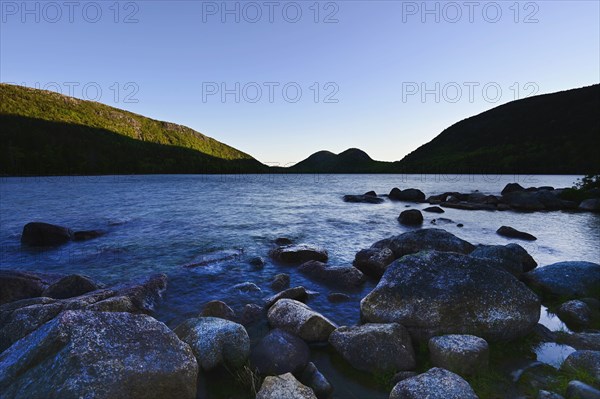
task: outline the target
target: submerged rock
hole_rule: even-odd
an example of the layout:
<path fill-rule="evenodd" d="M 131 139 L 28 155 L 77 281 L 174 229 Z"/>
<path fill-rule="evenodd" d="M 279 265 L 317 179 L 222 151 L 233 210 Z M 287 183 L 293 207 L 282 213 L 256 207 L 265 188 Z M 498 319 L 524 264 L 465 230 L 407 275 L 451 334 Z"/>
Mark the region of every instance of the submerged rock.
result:
<path fill-rule="evenodd" d="M 200 317 L 186 320 L 174 330 L 178 337 L 190 346 L 199 364 L 203 370 L 209 371 L 217 367 L 222 366 L 234 369 L 238 368 L 244 365 L 250 354 L 250 340 L 245 328 L 241 325 L 231 321 L 213 317 Z"/>
<path fill-rule="evenodd" d="M 390 395 L 390 399 L 479 399 L 469 384 L 469 383 L 456 374 L 441 368 L 433 368 L 428 371 L 415 377 L 406 379 L 398 383 L 393 389 Z"/>
<path fill-rule="evenodd" d="M 576 298 L 592 297 L 596 298 L 600 297 L 600 264 L 581 261 L 572 261 L 570 262 L 561 262 L 538 268 L 528 273 L 523 276 L 524 281 L 534 289 L 539 292 L 545 297 Z"/>
<path fill-rule="evenodd" d="M 489 363 L 489 349 L 488 344 L 484 339 L 471 335 L 446 335 L 431 338 L 428 345 L 430 353 L 431 361 L 434 366 L 446 369 L 462 376 L 470 376 L 487 370 Z"/>
<path fill-rule="evenodd" d="M 298 269 L 301 273 L 305 274 L 314 279 L 331 285 L 340 286 L 346 288 L 354 288 L 364 283 L 365 279 L 363 273 L 353 266 L 342 266 L 328 267 L 325 263 L 317 261 L 310 261 L 302 264 Z"/>
<path fill-rule="evenodd" d="M 308 363 L 310 354 L 308 345 L 300 338 L 288 332 L 278 329 L 273 329 L 266 336 L 262 338 L 252 350 L 250 357 L 252 367 L 257 368 L 260 373 L 266 375 L 277 375 L 289 372 L 298 373 L 305 369 Z"/>
<path fill-rule="evenodd" d="M 423 214 L 418 210 L 414 209 L 401 212 L 397 220 L 402 224 L 412 226 L 422 225 L 423 221 Z"/>
<path fill-rule="evenodd" d="M 88 398 L 108 399 L 120 397 L 139 398 L 195 398 L 198 366 L 190 348 L 163 324 L 148 316 L 118 313 L 79 311 L 66 311 L 34 332 L 28 335 L 0 354 L 0 392 L 7 397 L 58 399 L 83 397 Z"/>
<path fill-rule="evenodd" d="M 282 273 L 276 275 L 270 285 L 270 286 L 274 291 L 278 291 L 278 292 L 283 290 L 289 288 L 290 284 L 290 278 L 289 274 Z"/>
<path fill-rule="evenodd" d="M 348 295 L 343 293 L 331 292 L 327 297 L 328 301 L 334 303 L 346 302 L 351 300 L 351 297 Z"/>
<path fill-rule="evenodd" d="M 415 369 L 416 364 L 415 355 L 410 336 L 404 327 L 396 323 L 388 324 L 368 324 L 352 327 L 341 327 L 335 330 L 329 337 L 329 342 L 344 359 L 356 369 L 376 374 L 381 373 Z"/>
<path fill-rule="evenodd" d="M 346 195 L 342 198 L 344 202 L 353 203 L 359 203 L 376 204 L 380 204 L 384 202 L 384 199 L 376 196 L 370 195 L 364 194 L 366 195 Z"/>
<path fill-rule="evenodd" d="M 326 342 L 332 332 L 336 329 L 336 325 L 324 316 L 314 311 L 304 304 L 295 300 L 289 299 L 280 299 L 269 309 L 268 314 L 269 324 L 275 328 L 279 328 L 294 334 L 308 342 Z"/>
<path fill-rule="evenodd" d="M 312 389 L 302 384 L 290 373 L 283 374 L 285 375 L 270 376 L 265 379 L 259 391 L 256 396 L 256 399 L 317 399 Z"/>
<path fill-rule="evenodd" d="M 32 222 L 25 225 L 22 232 L 21 243 L 26 245 L 38 247 L 51 246 L 56 246 L 64 244 L 71 240 L 73 237 L 73 231 L 68 228 L 51 224 L 39 222 Z"/>
<path fill-rule="evenodd" d="M 424 212 L 437 213 L 441 214 L 446 212 L 441 208 L 438 206 L 432 206 L 423 209 Z"/>
<path fill-rule="evenodd" d="M 326 250 L 322 248 L 304 244 L 299 244 L 297 245 L 290 245 L 278 247 L 270 251 L 270 256 L 276 261 L 283 263 L 297 264 L 313 260 L 324 262 L 328 261 L 328 254 Z"/>
<path fill-rule="evenodd" d="M 56 299 L 64 299 L 79 296 L 98 289 L 98 285 L 88 277 L 77 274 L 66 276 L 55 282 L 46 288 L 42 294 L 42 296 Z"/>
<path fill-rule="evenodd" d="M 528 233 L 520 231 L 508 226 L 502 226 L 497 230 L 497 234 L 498 234 L 505 237 L 511 238 L 515 238 L 524 240 L 531 241 L 537 240 L 538 239 L 534 236 Z"/>
<path fill-rule="evenodd" d="M 76 231 L 73 233 L 73 237 L 72 237 L 74 241 L 85 241 L 96 238 L 100 237 L 106 234 L 104 231 L 98 230 L 89 230 L 85 231 Z"/>
<path fill-rule="evenodd" d="M 457 253 L 433 251 L 426 251 L 413 255 L 405 256 L 391 264 L 379 283 L 372 292 L 361 301 L 361 317 L 364 322 L 379 323 L 397 322 L 407 327 L 413 338 L 425 343 L 433 336 L 447 334 L 468 334 L 480 336 L 489 341 L 509 341 L 527 335 L 538 322 L 540 315 L 540 302 L 536 295 L 523 284 L 507 273 L 489 266 L 486 261 Z"/>

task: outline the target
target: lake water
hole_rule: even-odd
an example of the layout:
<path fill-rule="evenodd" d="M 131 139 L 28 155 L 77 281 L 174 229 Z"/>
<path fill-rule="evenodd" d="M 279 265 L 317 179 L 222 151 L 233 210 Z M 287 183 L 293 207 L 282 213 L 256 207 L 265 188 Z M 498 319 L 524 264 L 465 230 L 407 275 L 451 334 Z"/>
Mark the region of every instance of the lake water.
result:
<path fill-rule="evenodd" d="M 453 191 L 498 194 L 507 183 L 517 182 L 524 186 L 570 187 L 579 176 L 385 175 L 191 175 L 167 176 L 144 176 L 2 178 L 0 188 L 0 267 L 38 271 L 86 274 L 96 280 L 109 284 L 158 272 L 169 275 L 169 289 L 155 317 L 172 327 L 189 317 L 195 316 L 206 302 L 216 299 L 225 301 L 237 311 L 246 303 L 261 303 L 263 298 L 273 294 L 268 285 L 276 273 L 290 273 L 293 286 L 301 285 L 320 293 L 308 304 L 340 325 L 356 324 L 359 320 L 358 302 L 373 288 L 372 282 L 351 294 L 352 302 L 331 305 L 326 298 L 331 289 L 314 282 L 295 272 L 294 268 L 270 264 L 267 254 L 275 237 L 288 237 L 299 243 L 318 244 L 329 251 L 331 265 L 350 265 L 356 252 L 383 238 L 410 230 L 399 224 L 396 217 L 409 204 L 389 201 L 379 205 L 343 203 L 341 197 L 346 194 L 361 194 L 370 190 L 386 195 L 392 188 L 418 188 L 430 195 Z M 504 244 L 516 242 L 525 247 L 541 266 L 559 261 L 580 260 L 600 262 L 600 216 L 588 213 L 560 212 L 518 213 L 447 209 L 442 216 L 456 222 L 439 226 L 474 244 Z M 74 242 L 50 251 L 39 252 L 21 248 L 20 237 L 23 226 L 29 221 L 43 221 L 82 230 L 101 229 L 108 232 L 104 237 L 85 242 Z M 315 362 L 336 385 L 336 397 L 386 398 L 388 393 L 371 389 L 344 378 L 321 352 L 314 351 Z M 189 269 L 183 267 L 202 256 L 224 250 L 240 250 L 243 254 L 237 259 L 212 266 Z M 499 236 L 494 232 L 502 225 L 508 225 L 533 234 L 539 238 L 534 242 L 514 241 Z M 262 288 L 260 293 L 243 293 L 232 286 L 250 281 Z M 268 262 L 263 270 L 255 270 L 246 260 L 260 255 Z M 425 213 L 425 228 L 440 215 Z M 545 324 L 557 328 L 556 318 L 543 317 Z M 423 209 L 428 204 L 410 204 L 412 208 Z"/>

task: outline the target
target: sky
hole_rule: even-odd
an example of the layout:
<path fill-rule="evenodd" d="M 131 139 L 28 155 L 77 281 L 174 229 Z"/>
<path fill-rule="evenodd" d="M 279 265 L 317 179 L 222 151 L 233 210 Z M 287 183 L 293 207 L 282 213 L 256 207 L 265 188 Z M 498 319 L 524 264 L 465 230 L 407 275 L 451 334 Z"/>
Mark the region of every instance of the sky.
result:
<path fill-rule="evenodd" d="M 515 99 L 600 83 L 600 1 L 594 1 L 301 1 L 80 1 L 0 1 L 0 81 L 52 90 L 80 98 L 94 100 L 153 118 L 183 124 L 250 154 L 262 162 L 282 166 L 293 164 L 322 149 L 338 153 L 350 148 L 360 148 L 377 160 L 397 161 L 456 122 Z"/>

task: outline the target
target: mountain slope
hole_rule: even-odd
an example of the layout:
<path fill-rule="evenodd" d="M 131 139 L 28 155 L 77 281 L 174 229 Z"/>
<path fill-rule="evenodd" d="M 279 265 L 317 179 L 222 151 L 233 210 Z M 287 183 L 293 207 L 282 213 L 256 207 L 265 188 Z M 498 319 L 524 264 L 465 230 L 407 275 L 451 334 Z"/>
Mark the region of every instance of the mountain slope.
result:
<path fill-rule="evenodd" d="M 52 92 L 5 84 L 0 84 L 0 131 L 1 147 L 0 173 L 13 175 L 42 174 L 106 174 L 137 173 L 224 173 L 265 171 L 266 167 L 247 154 L 184 126 L 158 121 L 98 103 L 76 99 Z"/>
<path fill-rule="evenodd" d="M 394 168 L 405 173 L 518 173 L 541 174 L 583 174 L 600 172 L 600 158 L 597 153 L 600 145 L 600 84 L 592 86 L 514 101 L 459 122 L 445 130 L 430 142 L 420 147 L 395 164 Z"/>
<path fill-rule="evenodd" d="M 304 160 L 288 168 L 286 171 L 296 173 L 384 173 L 392 164 L 390 163 L 373 160 L 368 154 L 361 150 L 352 148 L 345 151 L 337 155 L 328 151 L 320 151 L 313 154 Z"/>

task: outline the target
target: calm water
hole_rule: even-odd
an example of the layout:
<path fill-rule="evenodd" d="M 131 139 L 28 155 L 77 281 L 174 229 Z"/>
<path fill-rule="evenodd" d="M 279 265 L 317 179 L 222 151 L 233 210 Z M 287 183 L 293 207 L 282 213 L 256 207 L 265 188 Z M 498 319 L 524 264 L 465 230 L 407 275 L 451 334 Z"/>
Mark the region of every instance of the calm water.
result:
<path fill-rule="evenodd" d="M 351 294 L 353 301 L 342 304 L 331 304 L 325 299 L 330 289 L 307 279 L 290 268 L 269 264 L 267 254 L 273 239 L 281 236 L 290 237 L 295 241 L 320 245 L 328 249 L 331 265 L 350 265 L 356 252 L 385 237 L 409 231 L 395 220 L 407 204 L 387 201 L 380 205 L 344 203 L 340 198 L 345 194 L 360 194 L 373 189 L 379 194 L 388 193 L 392 187 L 421 189 L 428 195 L 449 191 L 499 193 L 507 183 L 515 181 L 525 186 L 569 187 L 578 176 L 522 176 L 342 175 L 241 175 L 237 176 L 139 176 L 2 178 L 0 190 L 0 267 L 66 273 L 81 273 L 108 284 L 162 271 L 169 276 L 169 289 L 156 317 L 173 328 L 185 318 L 196 315 L 205 302 L 215 299 L 224 300 L 237 310 L 247 303 L 259 303 L 263 298 L 272 294 L 268 284 L 275 274 L 285 272 L 292 276 L 292 286 L 302 285 L 320 293 L 309 305 L 341 325 L 358 323 L 358 301 L 370 291 L 372 283 Z M 497 227 L 508 225 L 534 234 L 539 239 L 533 243 L 517 241 L 542 265 L 569 260 L 600 261 L 600 216 L 587 213 L 550 212 L 528 214 L 509 212 L 468 211 L 447 209 L 443 217 L 452 219 L 455 223 L 439 226 L 475 244 L 504 244 L 512 242 L 495 234 Z M 23 226 L 29 221 L 43 221 L 80 229 L 101 229 L 109 232 L 97 240 L 71 244 L 41 253 L 21 248 L 19 240 Z M 240 259 L 203 268 L 189 269 L 181 267 L 202 256 L 224 250 L 241 250 Z M 369 396 L 347 396 L 357 392 L 349 381 L 336 387 L 337 397 L 387 397 L 385 393 L 369 392 Z M 232 287 L 242 282 L 253 282 L 263 289 L 257 293 L 242 293 Z M 330 371 L 331 380 L 342 379 L 321 353 L 315 352 L 315 359 Z M 254 270 L 245 260 L 261 255 L 268 261 L 264 270 Z M 555 328 L 560 325 L 551 317 L 543 317 L 544 323 Z M 440 215 L 425 214 L 425 226 Z M 411 204 L 412 208 L 424 208 L 427 204 Z M 456 228 L 456 223 L 464 223 L 464 228 Z"/>

